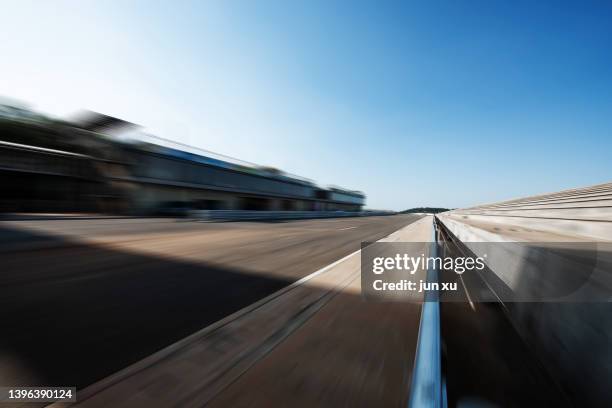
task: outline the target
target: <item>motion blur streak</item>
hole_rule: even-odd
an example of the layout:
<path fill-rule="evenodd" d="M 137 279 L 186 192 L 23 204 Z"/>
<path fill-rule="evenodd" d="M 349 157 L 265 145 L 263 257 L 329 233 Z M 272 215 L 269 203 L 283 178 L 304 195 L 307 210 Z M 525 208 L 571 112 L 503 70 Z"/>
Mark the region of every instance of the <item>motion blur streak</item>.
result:
<path fill-rule="evenodd" d="M 407 215 L 306 221 L 210 224 L 158 219 L 99 218 L 95 219 L 6 221 L 0 226 L 0 261 L 3 266 L 0 278 L 0 317 L 4 324 L 1 353 L 4 357 L 0 373 L 0 384 L 71 384 L 84 387 L 192 333 L 318 269 L 358 249 L 361 241 L 377 240 L 420 217 Z"/>
<path fill-rule="evenodd" d="M 362 192 L 344 189 L 336 186 L 320 187 L 310 180 L 275 168 L 260 166 L 143 133 L 136 124 L 94 112 L 84 112 L 75 117 L 62 120 L 52 119 L 22 107 L 0 105 L 0 181 L 3 187 L 0 193 L 0 211 L 22 212 L 26 211 L 101 212 L 118 214 L 159 215 L 181 216 L 196 210 L 225 210 L 341 212 L 359 215 L 365 202 L 365 196 Z"/>

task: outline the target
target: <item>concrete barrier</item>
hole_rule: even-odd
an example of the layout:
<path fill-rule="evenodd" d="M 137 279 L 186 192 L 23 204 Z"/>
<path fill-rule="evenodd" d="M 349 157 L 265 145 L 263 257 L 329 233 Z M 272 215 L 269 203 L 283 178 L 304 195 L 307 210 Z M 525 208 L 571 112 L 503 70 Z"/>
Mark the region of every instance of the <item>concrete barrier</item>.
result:
<path fill-rule="evenodd" d="M 502 202 L 455 210 L 443 213 L 440 220 L 452 220 L 469 225 L 495 228 L 497 224 L 501 224 L 500 231 L 506 225 L 512 225 L 527 233 L 531 230 L 542 231 L 578 239 L 588 239 L 596 241 L 612 241 L 612 182 L 589 187 L 569 190 Z"/>
<path fill-rule="evenodd" d="M 481 251 L 488 246 L 490 254 L 487 264 L 506 289 L 520 296 L 522 291 L 536 291 L 566 284 L 559 276 L 559 266 L 537 264 L 539 258 L 533 255 L 539 243 L 561 242 L 564 246 L 592 244 L 598 249 L 595 255 L 583 256 L 582 261 L 595 264 L 594 275 L 582 288 L 581 300 L 572 302 L 503 302 L 509 317 L 523 339 L 529 344 L 543 364 L 560 385 L 572 402 L 580 406 L 606 406 L 612 398 L 612 392 L 608 380 L 612 375 L 612 326 L 611 322 L 612 310 L 612 270 L 611 253 L 604 248 L 612 248 L 612 183 L 456 210 L 440 214 L 438 218 L 442 225 L 469 248 Z M 500 246 L 499 242 L 521 242 L 521 252 L 502 253 L 501 249 L 513 248 L 512 244 Z M 598 295 L 590 298 L 584 291 Z"/>

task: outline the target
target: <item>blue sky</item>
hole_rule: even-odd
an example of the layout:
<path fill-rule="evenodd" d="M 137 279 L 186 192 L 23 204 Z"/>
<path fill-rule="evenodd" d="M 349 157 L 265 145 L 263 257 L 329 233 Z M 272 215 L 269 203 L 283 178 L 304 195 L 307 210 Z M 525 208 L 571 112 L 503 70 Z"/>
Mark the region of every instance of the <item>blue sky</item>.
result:
<path fill-rule="evenodd" d="M 84 107 L 133 121 L 161 136 L 305 176 L 324 184 L 334 184 L 365 191 L 371 208 L 402 209 L 422 205 L 460 207 L 609 181 L 612 174 L 612 8 L 611 3 L 507 1 L 436 2 L 310 1 L 244 1 L 196 2 L 5 2 L 0 19 L 0 56 L 0 93 L 30 102 L 34 107 L 59 115 Z"/>

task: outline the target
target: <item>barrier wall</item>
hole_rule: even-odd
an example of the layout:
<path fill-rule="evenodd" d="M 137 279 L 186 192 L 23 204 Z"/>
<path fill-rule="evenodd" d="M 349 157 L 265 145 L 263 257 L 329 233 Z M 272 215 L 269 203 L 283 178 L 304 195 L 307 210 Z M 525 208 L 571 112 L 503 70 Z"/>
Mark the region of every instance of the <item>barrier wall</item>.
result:
<path fill-rule="evenodd" d="M 468 247 L 482 252 L 489 245 L 491 251 L 500 248 L 499 242 L 520 242 L 535 246 L 544 243 L 558 242 L 574 252 L 574 261 L 592 263 L 594 274 L 579 290 L 580 295 L 576 301 L 540 302 L 504 302 L 509 317 L 521 336 L 540 358 L 542 363 L 575 404 L 589 406 L 603 406 L 612 399 L 612 392 L 608 379 L 612 377 L 612 302 L 612 266 L 610 249 L 612 240 L 612 183 L 595 186 L 547 194 L 442 213 L 437 217 L 443 226 Z M 504 283 L 505 289 L 521 296 L 520 290 L 535 292 L 560 288 L 567 283 L 548 265 L 531 265 L 540 261 L 528 250 L 520 253 L 496 254 L 487 262 L 494 274 Z M 577 247 L 586 244 L 598 249 L 594 254 L 579 254 Z M 473 242 L 486 243 L 469 245 Z"/>

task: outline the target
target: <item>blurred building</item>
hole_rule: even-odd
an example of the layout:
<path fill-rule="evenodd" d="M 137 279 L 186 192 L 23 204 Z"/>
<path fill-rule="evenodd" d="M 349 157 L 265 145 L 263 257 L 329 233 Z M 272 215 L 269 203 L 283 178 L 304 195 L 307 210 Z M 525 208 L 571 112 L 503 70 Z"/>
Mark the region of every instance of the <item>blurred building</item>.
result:
<path fill-rule="evenodd" d="M 0 111 L 0 211 L 79 211 L 150 214 L 179 212 L 185 209 L 268 210 L 283 211 L 360 211 L 365 202 L 364 193 L 335 187 L 321 188 L 311 181 L 273 168 L 263 167 L 190 149 L 186 146 L 171 146 L 141 141 L 126 141 L 113 136 L 118 132 L 138 128 L 134 124 L 101 114 L 90 112 L 67 121 L 52 120 L 24 109 L 3 106 Z"/>

